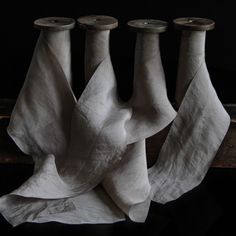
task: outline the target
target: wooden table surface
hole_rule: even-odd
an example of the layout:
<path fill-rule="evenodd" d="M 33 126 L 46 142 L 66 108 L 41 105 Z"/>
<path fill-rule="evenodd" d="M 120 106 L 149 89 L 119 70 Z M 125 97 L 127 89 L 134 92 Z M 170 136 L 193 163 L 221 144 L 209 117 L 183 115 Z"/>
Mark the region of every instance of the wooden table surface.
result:
<path fill-rule="evenodd" d="M 0 164 L 9 163 L 19 163 L 32 164 L 32 158 L 22 153 L 8 135 L 6 131 L 6 128 L 9 122 L 10 115 L 15 102 L 14 100 L 2 99 L 0 101 Z M 231 117 L 231 124 L 223 142 L 222 143 L 212 164 L 212 167 L 223 168 L 236 168 L 236 104 L 226 104 L 225 107 Z M 164 130 L 157 134 L 147 139 L 146 144 L 147 154 L 147 158 L 148 166 L 150 166 L 155 162 L 161 147 L 165 139 L 169 129 L 169 126 L 164 129 Z"/>

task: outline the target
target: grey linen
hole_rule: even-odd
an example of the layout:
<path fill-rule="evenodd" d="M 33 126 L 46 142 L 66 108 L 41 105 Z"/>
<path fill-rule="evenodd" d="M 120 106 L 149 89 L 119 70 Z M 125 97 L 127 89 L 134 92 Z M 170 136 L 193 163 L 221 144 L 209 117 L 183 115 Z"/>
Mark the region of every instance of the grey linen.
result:
<path fill-rule="evenodd" d="M 66 51 L 60 55 L 67 55 L 68 51 L 67 45 L 70 41 L 65 39 L 64 34 L 70 34 L 66 32 L 47 32 L 47 37 L 44 36 L 44 32 L 40 35 L 29 70 L 25 83 L 18 98 L 17 103 L 12 114 L 11 120 L 8 130 L 10 135 L 24 152 L 33 156 L 35 163 L 35 170 L 34 175 L 30 178 L 19 188 L 8 195 L 2 197 L 0 205 L 1 212 L 11 224 L 17 225 L 26 221 L 33 222 L 57 221 L 65 223 L 77 224 L 82 223 L 109 223 L 121 220 L 124 220 L 124 216 L 106 194 L 104 190 L 99 186 L 83 194 L 78 195 L 74 185 L 78 178 L 76 175 L 81 174 L 76 168 L 79 163 L 66 163 L 78 159 L 78 155 L 84 156 L 89 153 L 94 136 L 94 132 L 99 132 L 100 127 L 92 133 L 89 132 L 83 133 L 83 128 L 86 128 L 87 123 L 86 116 L 81 112 L 79 119 L 83 119 L 80 126 L 80 129 L 75 126 L 76 118 L 81 102 L 84 110 L 89 109 L 89 103 L 94 103 L 94 99 L 101 94 L 105 93 L 100 99 L 101 103 L 100 107 L 96 104 L 86 113 L 99 122 L 103 122 L 103 111 L 99 110 L 106 97 L 106 93 L 110 88 L 106 83 L 107 81 L 112 86 L 114 81 L 109 79 L 109 75 L 104 77 L 100 75 L 99 78 L 105 82 L 98 81 L 96 77 L 101 69 L 103 75 L 107 75 L 105 62 L 98 69 L 94 75 L 92 80 L 96 83 L 94 88 L 89 84 L 78 102 L 76 101 L 68 82 L 65 72 L 64 66 L 70 67 L 70 64 L 62 65 L 56 56 L 57 52 L 53 45 L 60 45 L 60 49 Z M 69 147 L 76 148 L 76 144 L 80 148 L 74 156 L 67 155 Z M 80 140 L 71 144 L 71 139 L 79 129 L 78 136 L 74 137 Z M 90 176 L 94 176 L 94 170 L 88 169 Z M 93 119 L 90 123 L 92 127 L 96 128 L 96 124 L 92 125 Z M 53 37 L 53 40 L 47 40 L 48 37 Z M 70 176 L 72 185 L 70 188 Z M 81 163 L 86 161 L 82 158 Z M 52 215 L 51 206 L 54 210 Z M 87 95 L 90 99 L 85 99 Z M 93 94 L 90 98 L 89 93 Z M 67 172 L 66 167 L 70 168 Z"/>
<path fill-rule="evenodd" d="M 0 199 L 0 211 L 12 225 L 16 225 L 26 221 L 37 222 L 56 221 L 73 224 L 86 223 L 110 223 L 125 219 L 123 212 L 134 221 L 141 222 L 145 221 L 151 200 L 163 203 L 175 199 L 198 184 L 202 180 L 228 128 L 229 118 L 222 106 L 211 84 L 204 60 L 204 51 L 199 51 L 204 45 L 202 38 L 193 37 L 189 51 L 181 52 L 180 57 L 180 73 L 177 78 L 187 81 L 186 90 L 178 89 L 181 101 L 177 116 L 167 97 L 164 74 L 161 62 L 159 47 L 159 37 L 155 34 L 138 34 L 135 53 L 134 93 L 130 101 L 126 103 L 120 101 L 117 94 L 116 81 L 109 54 L 109 31 L 93 32 L 87 31 L 85 70 L 88 83 L 80 98 L 77 102 L 70 87 L 70 77 L 69 72 L 70 58 L 64 65 L 57 50 L 68 50 L 69 39 L 63 36 L 69 32 L 52 33 L 53 40 L 49 40 L 41 33 L 25 83 L 22 89 L 13 112 L 8 130 L 9 134 L 24 152 L 33 156 L 35 163 L 35 173 L 21 187 Z M 145 138 L 152 136 L 172 122 L 171 128 L 157 161 L 153 167 L 147 170 L 146 163 Z M 188 70 L 181 69 L 181 62 L 191 60 Z M 188 37 L 182 41 L 182 47 L 189 42 Z M 62 45 L 58 49 L 55 45 Z"/>
<path fill-rule="evenodd" d="M 152 185 L 154 195 L 153 200 L 162 203 L 176 199 L 184 193 L 190 190 L 199 184 L 205 175 L 228 129 L 230 122 L 230 118 L 221 103 L 211 83 L 205 61 L 205 32 L 197 31 L 184 31 L 182 34 L 179 60 L 179 64 L 176 93 L 176 100 L 179 107 L 178 113 L 172 125 L 158 157 L 156 164 L 149 170 L 149 178 Z"/>

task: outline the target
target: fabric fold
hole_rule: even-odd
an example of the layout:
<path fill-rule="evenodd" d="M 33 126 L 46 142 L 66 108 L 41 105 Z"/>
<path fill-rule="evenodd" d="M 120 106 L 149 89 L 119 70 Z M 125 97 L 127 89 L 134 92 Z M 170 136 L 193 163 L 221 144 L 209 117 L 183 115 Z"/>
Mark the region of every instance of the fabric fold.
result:
<path fill-rule="evenodd" d="M 228 129 L 230 122 L 230 118 L 220 101 L 211 82 L 205 61 L 204 53 L 205 39 L 205 32 L 187 32 L 183 33 L 182 38 L 179 63 L 179 71 L 177 85 L 177 105 L 180 105 L 177 115 L 171 127 L 167 137 L 162 147 L 156 163 L 149 171 L 150 180 L 154 197 L 153 200 L 157 202 L 164 203 L 175 199 L 198 185 L 202 181 Z"/>
<path fill-rule="evenodd" d="M 120 208 L 128 215 L 131 220 L 138 222 L 144 222 L 147 216 L 152 197 L 151 187 L 149 180 L 147 169 L 146 156 L 145 139 L 157 133 L 168 125 L 175 118 L 176 113 L 169 101 L 167 95 L 165 77 L 160 56 L 159 41 L 159 35 L 150 33 L 138 33 L 136 41 L 134 71 L 134 85 L 132 99 L 126 104 L 131 110 L 131 116 L 125 124 L 125 131 L 127 134 L 127 140 L 126 145 L 128 145 L 121 159 L 121 163 L 106 176 L 103 185 L 107 192 Z"/>
<path fill-rule="evenodd" d="M 98 224 L 113 223 L 118 221 L 122 221 L 125 219 L 123 214 L 121 210 L 117 207 L 102 188 L 98 186 L 93 190 L 85 194 L 69 198 L 65 198 L 54 200 L 48 200 L 36 198 L 26 198 L 21 196 L 11 195 L 7 195 L 0 198 L 0 213 L 4 216 L 6 220 L 14 226 L 16 226 L 25 222 L 43 223 L 53 221 L 70 224 Z"/>
<path fill-rule="evenodd" d="M 117 105 L 116 96 L 113 91 L 115 84 L 115 77 L 109 59 L 106 59 L 99 65 L 82 95 L 74 108 L 71 120 L 71 131 L 70 142 L 65 151 L 57 156 L 53 154 L 47 154 L 48 160 L 38 173 L 31 178 L 19 189 L 15 194 L 31 197 L 55 199 L 73 196 L 86 192 L 90 190 L 99 184 L 106 174 L 108 170 L 112 168 L 121 158 L 121 154 L 126 146 L 125 142 L 126 138 L 123 126 L 129 115 L 126 108 L 123 113 L 121 107 Z M 43 174 L 44 172 L 48 174 L 45 177 Z M 59 155 L 59 161 L 55 160 Z"/>
<path fill-rule="evenodd" d="M 58 94 L 67 92 L 73 99 L 70 104 L 72 108 L 67 120 L 62 120 L 71 126 L 66 129 L 66 142 L 63 151 L 55 145 L 55 150 L 48 149 L 43 146 L 28 153 L 34 154 L 37 168 L 33 176 L 27 180 L 24 184 L 9 195 L 13 199 L 17 199 L 21 196 L 28 199 L 38 199 L 43 203 L 59 204 L 60 200 L 66 198 L 73 203 L 76 197 L 94 193 L 94 188 L 101 182 L 106 192 L 120 209 L 134 221 L 143 222 L 146 218 L 151 200 L 150 195 L 150 187 L 146 165 L 145 138 L 162 129 L 173 120 L 175 113 L 167 98 L 164 75 L 159 52 L 159 40 L 157 35 L 139 36 L 136 47 L 136 56 L 134 94 L 129 103 L 122 103 L 118 97 L 115 76 L 109 54 L 108 46 L 109 32 L 89 32 L 88 39 L 92 48 L 87 46 L 90 50 L 86 53 L 87 57 L 86 61 L 87 75 L 91 76 L 83 93 L 76 103 L 71 88 L 64 77 L 62 84 L 64 89 L 62 92 L 57 90 Z M 39 67 L 33 68 L 34 73 L 42 74 L 40 70 L 55 70 L 59 73 L 61 69 L 59 61 L 55 60 L 56 62 Z M 50 113 L 43 111 L 50 115 L 49 128 L 45 130 L 38 128 L 38 133 L 46 131 L 57 132 L 51 125 L 54 121 Z M 35 55 L 42 64 L 45 56 L 56 55 L 49 50 L 46 52 L 50 55 L 42 55 L 40 49 Z M 30 75 L 29 82 L 34 81 L 42 91 L 45 85 L 34 79 L 34 75 Z M 120 220 L 122 214 L 117 209 L 112 214 L 120 216 L 112 218 L 115 222 Z M 43 135 L 45 143 L 50 146 L 50 136 Z M 30 139 L 35 133 L 30 134 L 24 131 L 23 135 Z M 51 81 L 58 77 L 51 74 L 52 80 L 44 78 L 49 85 Z M 62 102 L 57 108 L 61 109 L 69 105 Z M 82 213 L 78 217 L 83 223 L 86 218 Z M 31 147 L 35 147 L 23 140 L 21 144 Z M 17 127 L 12 126 L 12 130 L 22 130 L 21 125 Z M 20 106 L 27 104 L 24 100 L 18 100 Z M 14 112 L 12 120 L 16 119 L 19 112 Z M 139 45 L 143 46 L 148 50 L 140 51 Z M 36 102 L 38 95 L 34 93 L 32 98 Z M 36 136 L 35 141 L 36 146 L 40 144 Z M 42 42 L 41 48 L 49 46 Z M 26 97 L 26 92 L 23 88 L 22 94 Z M 56 132 L 53 137 L 60 138 Z M 41 105 L 47 108 L 47 102 Z M 89 58 L 88 53 L 95 56 Z M 30 124 L 33 128 L 37 124 Z M 59 213 L 54 216 L 56 220 Z M 40 105 L 35 104 L 35 109 Z M 81 202 L 76 201 L 76 206 Z M 94 216 L 91 221 L 96 221 Z M 98 47 L 98 40 L 101 47 Z M 41 117 L 40 121 L 45 122 Z M 149 54 L 154 50 L 154 54 Z M 141 91 L 142 86 L 145 90 Z M 57 80 L 58 84 L 62 82 Z"/>
<path fill-rule="evenodd" d="M 120 164 L 109 173 L 107 174 L 105 179 L 103 182 L 103 186 L 114 201 L 129 217 L 132 220 L 138 222 L 144 222 L 146 218 L 149 209 L 149 205 L 141 210 L 137 215 L 135 210 L 139 204 L 143 203 L 149 198 L 151 187 L 149 183 L 147 171 L 145 141 L 144 140 L 137 143 L 131 144 L 127 146 L 127 150 L 123 156 Z"/>
<path fill-rule="evenodd" d="M 147 216 L 151 200 L 162 203 L 174 200 L 200 183 L 219 147 L 229 126 L 230 119 L 219 100 L 211 83 L 204 59 L 204 49 L 205 35 L 201 32 L 184 34 L 181 48 L 177 92 L 178 115 L 168 100 L 159 47 L 159 35 L 152 33 L 138 33 L 135 51 L 135 63 L 133 95 L 129 102 L 122 102 L 118 97 L 116 81 L 109 52 L 109 30 L 97 31 L 86 32 L 85 68 L 86 86 L 80 98 L 77 102 L 71 88 L 70 67 L 70 58 L 60 58 L 69 54 L 69 31 L 44 33 L 40 35 L 26 79 L 12 114 L 8 132 L 23 152 L 33 156 L 35 164 L 34 174 L 21 186 L 11 193 L 0 198 L 0 211 L 11 224 L 16 225 L 25 222 L 40 222 L 55 221 L 74 224 L 89 223 L 111 223 L 125 219 L 125 214 L 134 222 L 144 222 Z M 147 169 L 145 139 L 157 133 L 173 122 L 156 162 L 152 168 Z"/>
<path fill-rule="evenodd" d="M 128 138 L 127 143 L 133 143 L 151 136 L 157 133 L 166 127 L 176 116 L 176 112 L 173 108 L 168 98 L 164 72 L 161 60 L 159 42 L 159 35 L 155 33 L 138 33 L 137 35 L 135 51 L 134 80 L 133 94 L 129 103 L 132 110 L 132 118 L 127 122 L 126 127 Z"/>
<path fill-rule="evenodd" d="M 65 223 L 109 223 L 124 220 L 124 215 L 109 198 L 102 188 L 94 188 L 99 184 L 90 180 L 87 184 L 81 183 L 86 177 L 78 179 L 78 175 L 88 174 L 91 178 L 96 179 L 96 169 L 87 169 L 84 165 L 91 166 L 92 161 L 99 171 L 99 160 L 90 160 L 90 165 L 85 161 L 91 154 L 94 148 L 101 146 L 100 156 L 104 158 L 108 168 L 110 155 L 102 155 L 104 148 L 101 142 L 97 144 L 94 140 L 100 138 L 100 130 L 103 126 L 107 112 L 102 108 L 112 106 L 113 101 L 109 104 L 105 103 L 114 85 L 113 75 L 107 76 L 107 68 L 111 72 L 108 60 L 103 60 L 92 76 L 91 83 L 99 82 L 95 86 L 88 84 L 78 103 L 70 86 L 68 69 L 70 60 L 63 64 L 63 60 L 56 58 L 68 54 L 69 47 L 63 45 L 70 44 L 69 38 L 63 34 L 70 34 L 66 31 L 58 32 L 49 32 L 45 38 L 45 31 L 40 35 L 24 85 L 17 100 L 17 103 L 12 114 L 8 132 L 20 148 L 26 153 L 32 155 L 35 163 L 35 170 L 33 175 L 20 187 L 8 195 L 2 197 L 0 203 L 1 212 L 14 226 L 26 221 L 33 222 L 58 221 Z M 92 109 L 88 109 L 89 103 L 97 101 L 101 109 L 91 114 Z M 66 210 L 60 209 L 61 201 L 68 202 L 69 206 L 65 205 Z M 92 133 L 83 131 L 86 124 L 91 126 Z M 53 46 L 53 42 L 65 50 L 64 54 L 58 51 L 58 47 Z M 50 205 L 54 206 L 54 214 L 50 214 Z M 78 143 L 74 138 L 81 142 L 79 150 L 77 150 Z M 81 168 L 74 172 L 74 166 Z M 42 208 L 46 208 L 44 213 L 42 218 Z M 90 142 L 95 142 L 92 148 Z M 74 165 L 69 162 L 75 161 Z M 78 151 L 75 155 L 73 151 Z M 23 217 L 18 217 L 21 213 Z M 109 133 L 109 124 L 107 124 L 108 129 Z M 59 211 L 55 210 L 58 206 Z M 84 117 L 83 110 L 86 113 Z M 68 166 L 66 170 L 64 165 Z"/>
<path fill-rule="evenodd" d="M 17 100 L 16 104 L 12 113 L 10 123 L 7 131 L 24 153 L 34 156 L 40 154 L 50 153 L 59 154 L 65 151 L 69 141 L 71 117 L 75 104 L 75 98 L 72 93 L 64 70 L 59 63 L 51 49 L 44 35 L 42 33 L 39 38 L 25 82 Z M 44 141 L 50 138 L 50 142 L 46 142 Z M 59 42 L 61 38 L 61 35 L 58 35 L 59 39 Z"/>

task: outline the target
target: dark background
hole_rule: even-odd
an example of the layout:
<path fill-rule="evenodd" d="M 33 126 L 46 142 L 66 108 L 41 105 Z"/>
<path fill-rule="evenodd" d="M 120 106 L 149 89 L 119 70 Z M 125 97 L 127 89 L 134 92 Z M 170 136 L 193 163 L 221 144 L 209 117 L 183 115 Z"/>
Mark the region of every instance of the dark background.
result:
<path fill-rule="evenodd" d="M 173 29 L 172 22 L 174 18 L 189 16 L 203 17 L 213 19 L 216 23 L 216 28 L 207 33 L 206 48 L 206 59 L 211 78 L 219 96 L 223 103 L 236 103 L 236 96 L 234 83 L 236 71 L 236 36 L 235 17 L 236 5 L 233 0 L 217 1 L 198 0 L 194 1 L 147 0 L 143 1 L 106 1 L 102 0 L 94 1 L 89 0 L 85 1 L 67 1 L 43 1 L 28 1 L 23 5 L 22 1 L 18 1 L 5 3 L 1 6 L 1 15 L 2 19 L 1 30 L 1 79 L 0 98 L 16 98 L 22 85 L 30 63 L 35 44 L 39 34 L 38 30 L 33 28 L 33 21 L 38 18 L 50 16 L 60 16 L 71 17 L 76 19 L 80 16 L 94 14 L 101 14 L 115 16 L 119 21 L 119 28 L 112 31 L 111 38 L 111 54 L 121 96 L 125 99 L 129 97 L 132 89 L 133 59 L 135 38 L 135 34 L 130 32 L 126 26 L 128 20 L 140 18 L 151 18 L 164 20 L 170 23 L 169 31 L 161 35 L 161 48 L 163 64 L 165 70 L 169 96 L 171 100 L 173 100 L 177 67 L 180 33 Z M 83 68 L 84 32 L 75 28 L 72 32 L 72 58 L 73 76 L 75 93 L 79 95 L 82 91 L 83 87 Z"/>
<path fill-rule="evenodd" d="M 105 1 L 99 0 L 75 1 L 52 1 L 12 1 L 1 3 L 0 13 L 1 21 L 1 41 L 0 60 L 1 75 L 0 98 L 16 98 L 24 81 L 31 59 L 39 31 L 33 28 L 33 21 L 41 17 L 58 16 L 77 18 L 84 15 L 97 14 L 110 15 L 119 19 L 119 28 L 112 31 L 111 38 L 111 54 L 121 96 L 125 99 L 129 99 L 132 89 L 133 59 L 135 38 L 135 34 L 130 32 L 125 25 L 128 20 L 140 18 L 153 18 L 168 21 L 170 25 L 168 32 L 161 34 L 161 50 L 168 88 L 169 97 L 173 102 L 178 56 L 180 33 L 172 28 L 172 19 L 179 17 L 192 16 L 209 18 L 215 20 L 217 28 L 207 33 L 206 48 L 206 60 L 213 84 L 220 98 L 223 103 L 236 103 L 235 81 L 236 69 L 236 29 L 235 25 L 236 5 L 233 0 L 229 1 L 209 1 L 205 0 L 185 1 L 156 0 L 134 1 Z M 146 224 L 138 224 L 128 221 L 111 225 L 94 225 L 70 226 L 57 223 L 37 224 L 27 223 L 13 229 L 0 215 L 0 233 L 5 232 L 17 235 L 21 232 L 25 234 L 50 233 L 84 235 L 134 235 L 140 233 L 144 235 L 154 235 L 201 236 L 205 235 L 224 236 L 235 236 L 236 232 L 235 228 L 236 196 L 234 189 L 236 185 L 236 169 L 217 169 L 211 168 L 208 173 L 203 183 L 177 200 L 164 205 L 152 203 Z M 72 60 L 74 87 L 75 92 L 79 96 L 83 89 L 83 68 L 84 32 L 75 28 L 72 32 Z M 3 181 L 0 195 L 7 193 L 16 188 L 32 174 L 32 166 L 12 166 L 2 165 L 0 169 L 0 177 Z"/>

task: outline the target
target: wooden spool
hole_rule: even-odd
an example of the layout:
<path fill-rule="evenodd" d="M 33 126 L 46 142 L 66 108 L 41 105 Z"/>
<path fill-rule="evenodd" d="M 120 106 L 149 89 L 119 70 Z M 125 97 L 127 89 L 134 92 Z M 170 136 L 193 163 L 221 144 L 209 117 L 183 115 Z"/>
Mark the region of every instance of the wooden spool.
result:
<path fill-rule="evenodd" d="M 135 20 L 132 20 L 127 23 L 127 24 L 132 31 L 136 32 L 153 33 L 159 33 L 164 32 L 167 30 L 168 24 L 167 22 L 159 20 L 151 19 L 139 19 Z"/>
<path fill-rule="evenodd" d="M 176 29 L 184 30 L 195 31 L 205 31 L 212 30 L 215 26 L 215 22 L 212 20 L 203 18 L 191 17 L 183 17 L 185 18 L 180 18 L 174 19 L 174 25 Z"/>
<path fill-rule="evenodd" d="M 115 18 L 110 16 L 98 15 L 91 15 L 87 16 L 84 16 L 77 19 L 78 25 L 81 28 L 87 30 L 98 30 L 102 31 L 107 30 L 111 30 L 117 27 L 118 25 L 118 20 Z"/>
<path fill-rule="evenodd" d="M 45 18 L 41 18 L 34 21 L 34 27 L 41 30 L 58 31 L 70 30 L 70 29 L 74 28 L 75 24 L 75 20 L 71 18 L 59 17 L 47 17 Z"/>

